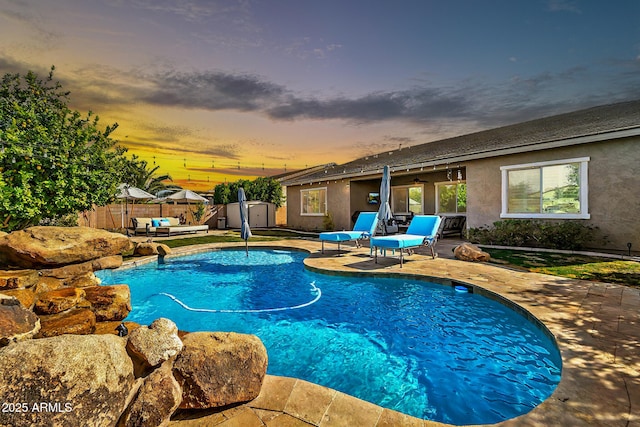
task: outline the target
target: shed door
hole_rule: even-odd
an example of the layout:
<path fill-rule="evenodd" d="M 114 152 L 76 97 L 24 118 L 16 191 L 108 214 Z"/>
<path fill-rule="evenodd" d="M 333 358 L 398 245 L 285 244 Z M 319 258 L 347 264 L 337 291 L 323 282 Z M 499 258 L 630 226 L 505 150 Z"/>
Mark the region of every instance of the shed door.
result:
<path fill-rule="evenodd" d="M 268 227 L 267 220 L 267 204 L 259 204 L 257 205 L 253 205 L 249 206 L 249 225 L 252 227 Z"/>

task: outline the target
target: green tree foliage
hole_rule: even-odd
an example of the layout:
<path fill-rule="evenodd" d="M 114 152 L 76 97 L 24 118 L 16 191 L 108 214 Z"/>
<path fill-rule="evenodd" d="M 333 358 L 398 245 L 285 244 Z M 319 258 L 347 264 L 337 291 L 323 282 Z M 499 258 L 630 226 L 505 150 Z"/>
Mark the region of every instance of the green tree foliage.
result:
<path fill-rule="evenodd" d="M 93 205 L 104 205 L 112 198 L 121 179 L 121 172 L 126 164 L 125 149 L 117 145 L 109 136 L 118 125 L 107 126 L 103 131 L 98 128 L 98 117 L 89 112 L 84 118 L 79 112 L 70 110 L 67 105 L 69 93 L 62 90 L 60 83 L 53 81 L 53 66 L 47 79 L 43 80 L 31 71 L 23 76 L 19 74 L 5 74 L 0 83 L 0 228 L 6 231 L 24 228 L 46 220 L 52 221 L 89 208 Z"/>
<path fill-rule="evenodd" d="M 282 187 L 278 181 L 270 177 L 260 177 L 253 181 L 245 180 L 241 180 L 231 183 L 222 183 L 217 185 L 214 189 L 214 204 L 225 204 L 237 202 L 238 188 L 243 187 L 248 200 L 257 200 L 272 203 L 277 207 L 283 206 L 284 200 Z"/>
<path fill-rule="evenodd" d="M 168 174 L 158 174 L 159 166 L 150 167 L 147 161 L 140 159 L 134 154 L 128 161 L 123 175 L 122 182 L 129 185 L 142 189 L 152 194 L 156 195 L 160 192 L 166 190 L 178 190 L 182 189 L 180 186 L 166 183 L 165 181 L 172 181 L 172 177 Z"/>

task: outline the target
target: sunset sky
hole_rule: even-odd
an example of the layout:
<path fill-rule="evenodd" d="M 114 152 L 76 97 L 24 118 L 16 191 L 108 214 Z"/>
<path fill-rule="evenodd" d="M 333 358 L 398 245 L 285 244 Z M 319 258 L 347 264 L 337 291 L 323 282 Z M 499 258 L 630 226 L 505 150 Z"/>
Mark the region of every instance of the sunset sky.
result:
<path fill-rule="evenodd" d="M 56 77 L 71 94 L 71 108 L 98 113 L 103 126 L 117 121 L 120 126 L 112 136 L 134 153 L 171 174 L 177 184 L 193 190 L 206 190 L 221 182 L 279 173 L 331 162 L 341 163 L 393 148 L 410 146 L 466 133 L 593 106 L 640 98 L 640 1 L 514 0 L 184 0 L 0 0 L 0 73 L 35 71 L 44 78 L 53 64 Z"/>

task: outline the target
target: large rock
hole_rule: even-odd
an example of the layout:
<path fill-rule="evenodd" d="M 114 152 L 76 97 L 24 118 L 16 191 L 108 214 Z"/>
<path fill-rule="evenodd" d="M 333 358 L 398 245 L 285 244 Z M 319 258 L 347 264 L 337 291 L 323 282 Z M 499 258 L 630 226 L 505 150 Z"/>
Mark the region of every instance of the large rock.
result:
<path fill-rule="evenodd" d="M 114 426 L 125 408 L 134 379 L 132 363 L 125 350 L 125 339 L 110 335 L 92 335 L 86 336 L 66 335 L 57 337 L 25 341 L 0 349 L 0 402 L 24 405 L 24 411 L 0 411 L 0 425 L 17 427 L 24 426 Z"/>
<path fill-rule="evenodd" d="M 172 252 L 171 248 L 168 245 L 160 243 L 158 244 L 157 244 L 156 248 L 159 256 L 163 256 L 171 254 Z"/>
<path fill-rule="evenodd" d="M 91 305 L 91 309 L 95 314 L 97 321 L 107 321 L 122 320 L 128 315 L 131 310 L 130 290 L 128 286 L 123 284 L 108 286 L 96 286 L 84 288 L 85 298 Z"/>
<path fill-rule="evenodd" d="M 32 309 L 36 299 L 35 293 L 30 289 L 16 289 L 12 290 L 6 290 L 0 291 L 0 295 L 5 295 L 17 299 L 24 308 L 28 309 Z"/>
<path fill-rule="evenodd" d="M 156 244 L 151 242 L 139 242 L 135 244 L 134 252 L 134 256 L 144 256 L 157 255 L 158 253 Z"/>
<path fill-rule="evenodd" d="M 62 267 L 46 269 L 40 269 L 40 275 L 46 277 L 51 277 L 63 279 L 86 275 L 95 271 L 107 269 L 114 269 L 119 267 L 122 265 L 123 259 L 121 255 L 113 255 L 81 263 L 66 265 Z"/>
<path fill-rule="evenodd" d="M 12 270 L 6 271 L 2 270 L 0 273 L 0 290 L 9 289 L 27 288 L 35 285 L 39 277 L 37 270 Z"/>
<path fill-rule="evenodd" d="M 143 326 L 130 332 L 129 338 L 127 344 L 127 349 L 135 356 L 148 366 L 152 367 L 160 364 L 179 353 L 183 349 L 183 344 L 181 340 L 178 336 L 178 329 L 175 323 L 168 319 L 164 318 L 160 318 L 153 321 L 149 327 Z"/>
<path fill-rule="evenodd" d="M 488 262 L 490 259 L 490 254 L 481 250 L 480 248 L 470 243 L 466 242 L 454 248 L 454 255 L 457 259 L 465 261 L 478 262 Z"/>
<path fill-rule="evenodd" d="M 32 311 L 22 307 L 17 299 L 3 296 L 0 299 L 0 346 L 8 345 L 9 343 L 31 338 L 40 330 L 41 326 L 40 320 Z"/>
<path fill-rule="evenodd" d="M 24 268 L 54 268 L 69 264 L 81 263 L 87 261 L 114 255 L 119 255 L 126 251 L 130 250 L 132 244 L 126 236 L 108 231 L 86 227 L 68 227 L 38 226 L 14 232 L 0 238 L 0 261 L 12 266 Z"/>
<path fill-rule="evenodd" d="M 180 408 L 207 408 L 218 407 L 251 400 L 258 396 L 267 369 L 267 355 L 266 350 L 260 339 L 253 335 L 228 333 L 195 332 L 186 335 L 183 339 L 184 347 L 174 363 L 174 375 L 183 388 L 183 398 Z"/>
<path fill-rule="evenodd" d="M 179 406 L 182 396 L 182 390 L 180 386 L 173 376 L 170 362 L 166 362 L 159 368 L 148 375 L 122 420 L 121 424 L 125 426 L 156 426 L 160 427 L 169 425 L 170 418 L 173 413 Z"/>
<path fill-rule="evenodd" d="M 119 335 L 118 326 L 122 324 L 127 328 L 128 333 L 130 333 L 142 326 L 135 322 L 125 321 L 127 322 L 115 321 L 106 321 L 104 322 L 97 322 L 95 328 L 94 334 L 108 334 Z"/>
<path fill-rule="evenodd" d="M 44 292 L 38 295 L 38 299 L 35 304 L 34 309 L 36 313 L 45 315 L 56 314 L 76 307 L 80 302 L 84 300 L 85 294 L 84 290 L 76 288 L 60 288 L 60 289 Z"/>
<path fill-rule="evenodd" d="M 40 277 L 36 283 L 33 289 L 36 294 L 40 294 L 40 293 L 58 289 L 66 286 L 64 279 L 58 279 L 51 277 Z"/>
<path fill-rule="evenodd" d="M 91 334 L 95 331 L 96 320 L 95 315 L 90 309 L 84 308 L 77 308 L 62 313 L 51 315 L 44 315 L 40 316 L 41 328 L 36 338 L 51 337 L 67 334 L 75 334 L 84 335 Z"/>
<path fill-rule="evenodd" d="M 67 279 L 63 279 L 67 285 L 72 287 L 83 288 L 97 286 L 101 285 L 101 281 L 94 273 L 90 272 L 82 275 Z"/>
<path fill-rule="evenodd" d="M 171 253 L 170 247 L 165 244 L 152 242 L 140 242 L 135 244 L 134 255 L 138 256 L 142 256 L 159 255 L 164 256 Z"/>

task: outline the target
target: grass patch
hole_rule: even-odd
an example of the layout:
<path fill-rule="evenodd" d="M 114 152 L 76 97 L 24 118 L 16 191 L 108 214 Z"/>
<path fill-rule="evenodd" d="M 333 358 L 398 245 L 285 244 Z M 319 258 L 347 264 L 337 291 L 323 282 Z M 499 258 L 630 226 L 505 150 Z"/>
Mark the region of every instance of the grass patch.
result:
<path fill-rule="evenodd" d="M 530 271 L 576 279 L 614 283 L 635 287 L 640 287 L 640 263 L 633 261 L 626 261 L 607 258 L 588 256 L 551 253 L 531 252 L 484 248 L 497 263 L 521 268 Z"/>

